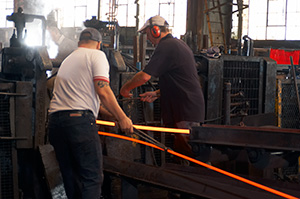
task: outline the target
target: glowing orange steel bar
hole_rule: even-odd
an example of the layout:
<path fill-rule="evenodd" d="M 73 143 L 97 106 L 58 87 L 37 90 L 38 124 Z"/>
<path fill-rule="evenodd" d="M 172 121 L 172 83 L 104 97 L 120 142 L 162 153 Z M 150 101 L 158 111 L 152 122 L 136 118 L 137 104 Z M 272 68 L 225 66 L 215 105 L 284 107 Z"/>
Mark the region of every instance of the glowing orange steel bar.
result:
<path fill-rule="evenodd" d="M 296 197 L 295 197 L 268 187 L 252 181 L 242 177 L 236 175 L 218 168 L 202 162 L 184 155 L 169 149 L 166 150 L 169 153 L 195 163 L 207 168 L 213 170 L 222 174 L 230 177 L 256 187 L 274 194 L 288 199 L 300 199 Z M 102 132 L 98 131 L 99 134 L 118 138 L 123 139 L 142 144 L 164 151 L 166 151 L 162 148 L 150 143 L 139 140 L 125 136 L 110 133 Z"/>
<path fill-rule="evenodd" d="M 190 130 L 188 129 L 169 128 L 163 127 L 144 126 L 142 125 L 134 125 L 133 124 L 134 128 L 141 130 L 157 131 L 164 132 L 174 133 L 189 134 L 190 132 Z M 96 120 L 96 124 L 112 126 L 115 126 L 115 123 L 113 122 L 100 120 Z"/>
<path fill-rule="evenodd" d="M 172 154 L 190 161 L 205 167 L 220 173 L 248 184 L 264 190 L 288 199 L 299 199 L 299 198 L 289 195 L 271 188 L 260 184 L 249 180 L 247 179 L 236 175 L 220 169 L 210 165 L 194 159 L 176 152 L 171 150 L 167 149 L 167 152 Z"/>
<path fill-rule="evenodd" d="M 96 124 L 104 125 L 111 126 L 115 126 L 115 122 L 106 121 L 102 120 L 96 120 Z"/>
<path fill-rule="evenodd" d="M 137 129 L 142 130 L 157 131 L 165 132 L 174 133 L 189 134 L 190 132 L 190 130 L 188 129 L 184 129 L 172 128 L 158 127 L 148 126 L 136 125 L 132 125 Z"/>

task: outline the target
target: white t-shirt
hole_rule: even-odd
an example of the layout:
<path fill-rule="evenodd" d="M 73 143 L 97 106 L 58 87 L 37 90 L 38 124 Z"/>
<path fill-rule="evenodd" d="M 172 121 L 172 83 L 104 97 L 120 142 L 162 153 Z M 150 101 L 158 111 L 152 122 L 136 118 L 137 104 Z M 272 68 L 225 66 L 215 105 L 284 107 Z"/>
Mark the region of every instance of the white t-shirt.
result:
<path fill-rule="evenodd" d="M 53 97 L 50 103 L 50 107 L 49 112 L 52 113 L 57 111 L 68 110 L 91 110 L 97 118 L 100 104 L 100 100 L 95 90 L 94 85 L 94 80 L 100 80 L 109 82 L 109 65 L 107 59 L 105 55 L 102 51 L 98 50 L 79 47 L 64 60 L 61 65 L 58 71 L 54 86 Z"/>

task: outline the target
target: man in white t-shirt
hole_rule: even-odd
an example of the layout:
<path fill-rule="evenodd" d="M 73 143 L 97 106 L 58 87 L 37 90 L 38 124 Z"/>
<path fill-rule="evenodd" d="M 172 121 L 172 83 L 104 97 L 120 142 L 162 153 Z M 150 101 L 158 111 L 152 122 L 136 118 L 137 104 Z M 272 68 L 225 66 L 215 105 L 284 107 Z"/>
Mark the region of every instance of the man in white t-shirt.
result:
<path fill-rule="evenodd" d="M 99 199 L 101 194 L 101 186 L 103 181 L 102 164 L 102 156 L 101 143 L 99 138 L 95 121 L 100 107 L 100 103 L 104 105 L 108 110 L 117 120 L 122 131 L 128 134 L 133 132 L 132 122 L 126 115 L 120 107 L 109 85 L 109 65 L 106 56 L 100 49 L 101 41 L 102 37 L 98 30 L 92 28 L 88 28 L 82 31 L 78 44 L 79 47 L 64 60 L 59 69 L 54 86 L 53 97 L 50 103 L 48 131 L 50 142 L 53 145 L 63 178 L 66 193 L 69 199 L 81 198 L 84 199 Z"/>

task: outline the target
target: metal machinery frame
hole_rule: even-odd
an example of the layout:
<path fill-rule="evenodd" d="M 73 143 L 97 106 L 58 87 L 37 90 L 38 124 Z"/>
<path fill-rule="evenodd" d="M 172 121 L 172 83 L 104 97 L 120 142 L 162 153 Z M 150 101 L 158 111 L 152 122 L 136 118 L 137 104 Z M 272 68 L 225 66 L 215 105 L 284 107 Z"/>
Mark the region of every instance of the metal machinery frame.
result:
<path fill-rule="evenodd" d="M 299 102 L 299 99 L 297 99 L 296 90 L 295 85 L 292 79 L 286 79 L 282 80 L 278 80 L 278 84 L 277 82 L 278 88 L 277 104 L 278 109 L 277 112 L 278 112 L 277 116 L 278 120 L 278 126 L 282 128 L 289 128 L 300 129 L 300 115 L 299 106 L 297 106 Z M 299 95 L 300 93 L 300 88 L 299 90 L 300 82 L 298 78 L 296 81 L 298 86 L 297 88 L 298 90 Z"/>
<path fill-rule="evenodd" d="M 251 57 L 241 56 L 223 55 L 218 59 L 209 58 L 203 55 L 196 55 L 195 57 L 198 64 L 198 69 L 206 98 L 206 117 L 207 123 L 224 124 L 225 112 L 226 104 L 224 103 L 225 95 L 224 91 L 227 83 L 231 83 L 230 94 L 231 98 L 230 103 L 231 103 L 230 112 L 231 116 L 242 116 L 237 107 L 247 102 L 249 103 L 249 107 L 247 111 L 247 115 L 255 115 L 265 113 L 275 113 L 275 108 L 276 84 L 276 62 L 269 58 L 265 57 Z"/>
<path fill-rule="evenodd" d="M 42 177 L 38 175 L 39 170 L 38 166 L 40 162 L 38 160 L 36 150 L 39 145 L 45 144 L 46 132 L 45 133 L 46 119 L 46 103 L 47 99 L 46 84 L 46 73 L 45 71 L 52 68 L 52 64 L 49 58 L 46 47 L 38 47 L 32 48 L 24 46 L 23 41 L 23 30 L 26 23 L 31 22 L 35 19 L 40 19 L 43 25 L 43 33 L 45 33 L 45 19 L 43 16 L 23 14 L 20 8 L 17 13 L 13 13 L 11 16 L 7 16 L 7 19 L 13 21 L 16 27 L 17 33 L 14 33 L 10 41 L 10 47 L 2 49 L 2 54 L 0 79 L 1 127 L 0 135 L 1 153 L 0 159 L 1 175 L 1 184 L 0 198 L 12 198 L 16 199 L 32 193 L 37 197 L 42 193 L 45 187 L 37 182 L 42 180 Z"/>

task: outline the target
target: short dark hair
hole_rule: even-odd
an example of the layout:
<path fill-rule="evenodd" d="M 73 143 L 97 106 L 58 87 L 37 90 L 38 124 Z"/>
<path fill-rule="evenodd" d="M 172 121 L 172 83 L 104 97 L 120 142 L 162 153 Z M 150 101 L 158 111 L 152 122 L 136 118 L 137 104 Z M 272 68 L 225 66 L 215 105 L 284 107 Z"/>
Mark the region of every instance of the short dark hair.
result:
<path fill-rule="evenodd" d="M 169 32 L 169 30 L 168 26 L 160 26 L 160 31 L 163 32 Z"/>

